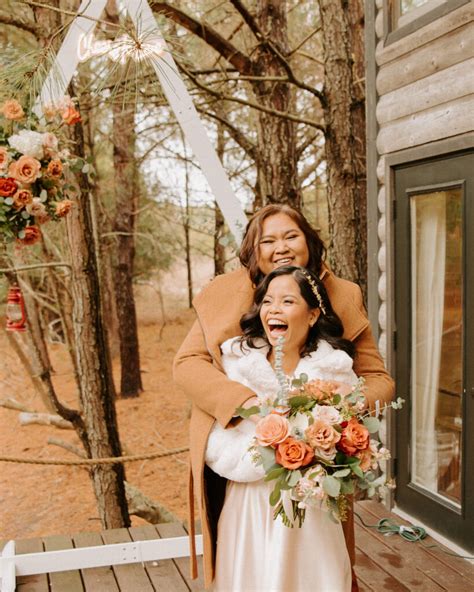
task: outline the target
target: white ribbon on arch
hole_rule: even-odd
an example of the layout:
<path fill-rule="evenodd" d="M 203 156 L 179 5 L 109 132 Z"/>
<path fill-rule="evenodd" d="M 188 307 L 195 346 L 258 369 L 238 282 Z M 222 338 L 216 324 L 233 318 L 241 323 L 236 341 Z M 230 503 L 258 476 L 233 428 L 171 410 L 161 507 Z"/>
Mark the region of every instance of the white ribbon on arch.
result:
<path fill-rule="evenodd" d="M 233 236 L 238 244 L 240 244 L 247 221 L 244 211 L 232 189 L 229 180 L 194 106 L 193 102 L 179 73 L 175 62 L 160 31 L 153 13 L 147 0 L 124 0 L 124 4 L 135 26 L 140 39 L 144 39 L 146 43 L 152 40 L 157 47 L 161 48 L 160 55 L 151 61 L 166 97 L 196 157 Z M 104 9 L 107 0 L 82 0 L 77 16 L 72 22 L 62 45 L 57 55 L 56 62 L 45 82 L 35 108 L 39 116 L 42 104 L 54 102 L 66 93 L 67 88 L 77 68 L 79 61 L 78 47 L 81 40 L 92 33 Z"/>

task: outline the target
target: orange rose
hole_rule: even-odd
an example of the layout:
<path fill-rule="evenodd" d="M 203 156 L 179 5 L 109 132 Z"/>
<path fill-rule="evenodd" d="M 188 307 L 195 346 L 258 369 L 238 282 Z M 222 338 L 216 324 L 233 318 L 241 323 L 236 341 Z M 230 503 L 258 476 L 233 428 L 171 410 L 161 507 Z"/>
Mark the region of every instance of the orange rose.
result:
<path fill-rule="evenodd" d="M 11 120 L 21 120 L 25 115 L 22 107 L 18 101 L 13 99 L 5 101 L 1 109 L 1 110 L 5 118 Z"/>
<path fill-rule="evenodd" d="M 289 433 L 289 425 L 286 418 L 277 414 L 269 414 L 258 421 L 255 432 L 258 443 L 262 446 L 275 446 L 285 440 Z"/>
<path fill-rule="evenodd" d="M 357 452 L 368 448 L 370 443 L 370 435 L 368 430 L 366 427 L 359 423 L 357 419 L 352 418 L 342 432 L 342 436 L 336 447 L 346 454 L 352 456 Z"/>
<path fill-rule="evenodd" d="M 297 469 L 310 463 L 314 457 L 314 453 L 312 449 L 308 444 L 301 440 L 298 440 L 290 436 L 283 442 L 279 444 L 276 450 L 276 462 L 287 469 Z"/>
<path fill-rule="evenodd" d="M 8 152 L 5 147 L 0 147 L 0 171 L 5 170 L 7 167 L 9 160 L 9 156 Z"/>
<path fill-rule="evenodd" d="M 320 449 L 324 451 L 328 451 L 335 446 L 336 443 L 341 439 L 341 435 L 334 429 L 332 425 L 320 420 L 316 419 L 305 431 L 306 438 L 311 446 L 316 449 Z"/>
<path fill-rule="evenodd" d="M 39 240 L 41 236 L 41 232 L 39 228 L 35 226 L 29 226 L 25 228 L 25 235 L 23 239 L 18 239 L 21 244 L 27 245 L 31 245 L 35 243 Z"/>
<path fill-rule="evenodd" d="M 69 213 L 73 206 L 73 202 L 70 200 L 66 199 L 56 203 L 56 205 L 55 212 L 58 217 L 63 217 L 67 215 Z"/>
<path fill-rule="evenodd" d="M 33 197 L 30 191 L 26 189 L 19 189 L 13 197 L 14 202 L 13 204 L 15 209 L 19 210 L 32 203 Z"/>
<path fill-rule="evenodd" d="M 79 112 L 71 105 L 68 105 L 61 113 L 61 115 L 63 119 L 66 124 L 71 125 L 75 124 L 81 121 L 81 117 Z"/>
<path fill-rule="evenodd" d="M 22 184 L 28 185 L 36 181 L 41 175 L 41 163 L 36 159 L 31 156 L 23 155 L 17 161 L 12 163 L 9 168 L 9 174 Z"/>
<path fill-rule="evenodd" d="M 63 170 L 63 166 L 61 161 L 59 160 L 53 160 L 48 164 L 47 171 L 48 176 L 55 178 L 60 178 L 62 174 Z"/>
<path fill-rule="evenodd" d="M 6 197 L 10 197 L 16 193 L 18 186 L 14 178 L 9 177 L 4 178 L 0 178 L 0 196 Z"/>
<path fill-rule="evenodd" d="M 320 400 L 325 398 L 329 395 L 335 394 L 338 384 L 333 382 L 317 379 L 313 379 L 304 386 L 304 391 L 315 400 Z"/>

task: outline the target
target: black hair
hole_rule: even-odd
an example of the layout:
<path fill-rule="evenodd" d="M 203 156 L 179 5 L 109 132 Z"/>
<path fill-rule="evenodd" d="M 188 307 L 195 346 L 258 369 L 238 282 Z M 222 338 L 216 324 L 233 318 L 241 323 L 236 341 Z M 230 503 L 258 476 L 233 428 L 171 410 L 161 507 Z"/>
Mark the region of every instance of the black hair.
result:
<path fill-rule="evenodd" d="M 327 292 L 322 281 L 307 269 L 295 266 L 283 266 L 272 271 L 263 279 L 257 287 L 254 294 L 254 302 L 249 312 L 243 315 L 239 322 L 242 332 L 241 345 L 246 344 L 251 347 L 258 347 L 255 340 L 262 339 L 269 345 L 260 317 L 260 309 L 270 283 L 276 277 L 287 275 L 291 275 L 295 280 L 305 301 L 311 309 L 324 308 L 315 324 L 310 328 L 306 342 L 300 356 L 305 356 L 316 350 L 320 340 L 325 340 L 335 349 L 342 350 L 353 358 L 355 354 L 355 347 L 353 343 L 343 337 L 344 329 L 340 319 L 333 309 L 329 300 Z M 322 307 L 309 281 L 307 277 L 310 277 L 320 295 Z"/>
<path fill-rule="evenodd" d="M 263 222 L 270 217 L 279 214 L 284 214 L 293 220 L 303 233 L 307 244 L 309 255 L 309 260 L 306 267 L 314 273 L 319 275 L 326 255 L 326 249 L 318 233 L 310 224 L 303 214 L 298 210 L 286 204 L 277 203 L 273 203 L 263 207 L 256 212 L 248 222 L 240 249 L 239 258 L 243 266 L 247 268 L 253 284 L 257 286 L 265 276 L 258 266 L 259 250 L 259 241 L 262 234 Z"/>

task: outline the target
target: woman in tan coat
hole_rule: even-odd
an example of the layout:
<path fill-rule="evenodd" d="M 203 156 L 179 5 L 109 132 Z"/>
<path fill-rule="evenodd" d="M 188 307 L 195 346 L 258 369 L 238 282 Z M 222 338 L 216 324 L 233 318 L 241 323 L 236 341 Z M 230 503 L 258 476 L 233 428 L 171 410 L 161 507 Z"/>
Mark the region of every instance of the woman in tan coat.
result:
<path fill-rule="evenodd" d="M 174 373 L 175 380 L 193 403 L 190 431 L 191 464 L 190 485 L 191 510 L 195 494 L 197 500 L 202 524 L 204 551 L 204 571 L 206 587 L 211 583 L 214 575 L 215 545 L 218 519 L 224 500 L 226 481 L 205 466 L 204 458 L 208 436 L 215 420 L 224 428 L 232 425 L 236 408 L 240 406 L 253 406 L 255 393 L 241 384 L 228 379 L 222 369 L 220 345 L 230 338 L 240 334 L 239 318 L 251 308 L 255 287 L 264 276 L 277 267 L 291 265 L 306 267 L 322 279 L 333 308 L 344 326 L 344 337 L 354 343 L 356 350 L 354 365 L 355 374 L 365 379 L 367 403 L 372 407 L 378 399 L 382 405 L 393 397 L 394 385 L 376 348 L 364 307 L 360 288 L 355 284 L 336 277 L 323 263 L 325 248 L 317 233 L 299 212 L 285 205 L 273 204 L 260 209 L 249 222 L 240 252 L 242 268 L 214 279 L 194 300 L 197 319 L 175 358 Z M 352 512 L 343 527 L 352 564 L 355 556 Z M 192 553 L 193 576 L 196 576 L 195 554 Z M 191 530 L 194 525 L 193 511 L 191 511 Z M 353 590 L 357 590 L 357 583 L 354 577 Z"/>

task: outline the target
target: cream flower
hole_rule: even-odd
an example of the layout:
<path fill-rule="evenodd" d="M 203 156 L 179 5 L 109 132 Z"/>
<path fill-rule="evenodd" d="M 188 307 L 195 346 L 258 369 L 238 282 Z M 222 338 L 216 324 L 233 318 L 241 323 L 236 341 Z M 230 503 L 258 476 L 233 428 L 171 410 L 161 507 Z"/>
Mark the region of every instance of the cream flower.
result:
<path fill-rule="evenodd" d="M 12 135 L 8 140 L 10 146 L 22 154 L 38 159 L 42 159 L 44 156 L 43 141 L 43 134 L 30 130 L 21 130 L 18 134 Z"/>

